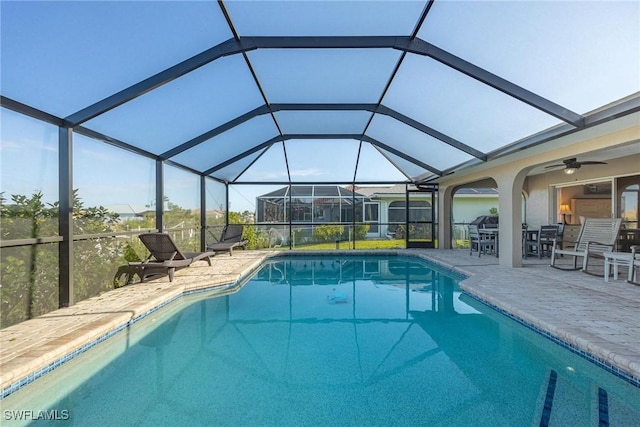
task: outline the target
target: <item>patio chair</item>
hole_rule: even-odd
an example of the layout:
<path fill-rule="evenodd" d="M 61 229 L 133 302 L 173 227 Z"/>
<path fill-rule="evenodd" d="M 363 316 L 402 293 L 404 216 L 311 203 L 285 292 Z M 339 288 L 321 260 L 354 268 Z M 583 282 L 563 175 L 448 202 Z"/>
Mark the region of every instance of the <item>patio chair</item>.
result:
<path fill-rule="evenodd" d="M 174 272 L 178 269 L 186 267 L 199 260 L 204 260 L 211 266 L 211 258 L 216 254 L 212 251 L 200 252 L 181 252 L 169 234 L 165 233 L 145 233 L 138 236 L 150 253 L 148 257 L 145 261 L 138 263 L 130 263 L 130 265 L 143 269 L 140 274 L 141 282 L 150 277 L 164 274 L 168 274 L 170 282 L 173 280 Z"/>
<path fill-rule="evenodd" d="M 635 245 L 631 247 L 631 261 L 628 270 L 628 275 L 627 282 L 637 285 L 640 285 L 640 284 L 637 280 L 638 271 L 640 271 L 640 246 Z"/>
<path fill-rule="evenodd" d="M 558 225 L 542 225 L 537 233 L 527 233 L 527 238 L 525 242 L 525 249 L 524 254 L 526 260 L 529 254 L 534 254 L 541 258 L 546 253 L 550 253 L 552 247 L 558 236 Z"/>
<path fill-rule="evenodd" d="M 564 255 L 573 256 L 573 268 L 568 268 L 568 270 L 578 270 L 580 269 L 584 272 L 588 272 L 588 261 L 591 256 L 602 256 L 606 252 L 611 252 L 615 251 L 617 237 L 620 230 L 622 221 L 621 218 L 612 219 L 596 218 L 586 218 L 582 226 L 575 248 L 571 249 L 559 249 L 555 240 L 552 248 L 551 261 L 550 265 L 555 268 L 567 270 L 567 268 L 562 268 L 555 265 L 556 255 Z M 583 257 L 583 263 L 581 268 L 577 267 L 577 257 Z"/>
<path fill-rule="evenodd" d="M 491 252 L 494 248 L 495 241 L 491 238 L 485 234 L 480 233 L 479 229 L 477 225 L 470 224 L 469 227 L 470 254 L 471 256 L 475 250 L 478 252 L 478 257 L 480 257 L 482 253 L 486 254 Z"/>
<path fill-rule="evenodd" d="M 231 224 L 226 227 L 221 240 L 217 243 L 211 244 L 207 246 L 207 249 L 216 253 L 221 252 L 228 252 L 231 257 L 234 248 L 244 248 L 248 241 L 242 239 L 244 229 L 242 224 Z"/>
<path fill-rule="evenodd" d="M 559 249 L 564 249 L 564 232 L 565 224 L 563 223 L 559 223 L 557 224 L 558 230 L 557 228 L 556 244 Z"/>

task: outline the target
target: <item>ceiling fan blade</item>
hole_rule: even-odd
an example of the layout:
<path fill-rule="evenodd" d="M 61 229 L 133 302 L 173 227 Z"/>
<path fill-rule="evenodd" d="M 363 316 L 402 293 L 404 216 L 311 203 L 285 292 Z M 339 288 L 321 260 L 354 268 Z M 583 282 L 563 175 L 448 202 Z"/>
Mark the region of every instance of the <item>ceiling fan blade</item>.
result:
<path fill-rule="evenodd" d="M 552 169 L 562 167 L 569 169 L 569 168 L 574 169 L 579 169 L 583 165 L 607 164 L 606 162 L 598 161 L 577 161 L 577 157 L 563 160 L 563 164 L 556 164 L 547 166 L 543 169 Z"/>

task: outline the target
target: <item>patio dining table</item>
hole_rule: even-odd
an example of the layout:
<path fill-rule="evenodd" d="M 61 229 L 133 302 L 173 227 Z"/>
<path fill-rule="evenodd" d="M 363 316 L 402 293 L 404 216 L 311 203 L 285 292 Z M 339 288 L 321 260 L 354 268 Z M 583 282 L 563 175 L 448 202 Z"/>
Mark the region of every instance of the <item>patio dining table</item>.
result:
<path fill-rule="evenodd" d="M 499 228 L 479 228 L 478 231 L 481 235 L 493 241 L 494 241 L 494 253 L 496 257 L 499 257 Z M 526 240 L 535 240 L 538 238 L 539 230 L 538 228 L 522 228 L 522 249 L 524 255 L 526 248 Z"/>

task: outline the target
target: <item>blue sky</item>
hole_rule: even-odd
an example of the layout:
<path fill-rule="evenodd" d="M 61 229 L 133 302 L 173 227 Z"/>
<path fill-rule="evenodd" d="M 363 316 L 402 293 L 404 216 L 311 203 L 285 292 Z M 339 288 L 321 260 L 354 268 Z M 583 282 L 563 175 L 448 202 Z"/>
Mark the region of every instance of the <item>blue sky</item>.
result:
<path fill-rule="evenodd" d="M 63 118 L 130 85 L 232 37 L 216 2 L 132 1 L 108 2 L 41 2 L 1 0 L 1 94 Z M 510 1 L 486 2 L 436 1 L 417 36 L 581 114 L 640 90 L 640 1 Z M 159 154 L 265 103 L 241 54 L 220 59 L 84 124 L 88 127 Z M 408 54 L 382 102 L 386 106 L 486 152 L 554 125 L 559 121 L 425 57 Z M 269 49 L 247 53 L 268 102 L 377 102 L 401 53 L 382 49 L 324 51 Z M 224 3 L 240 35 L 385 35 L 410 34 L 425 2 L 305 1 L 265 2 L 233 1 Z M 389 117 L 377 115 L 368 126 L 369 112 L 300 112 L 282 111 L 274 113 L 283 133 L 360 133 L 367 127 L 368 134 L 443 170 L 470 158 Z M 54 200 L 57 196 L 57 129 L 2 111 L 2 190 L 9 194 L 42 190 Z M 88 204 L 140 203 L 152 198 L 153 162 L 77 137 L 75 181 Z M 288 140 L 269 149 L 242 178 L 252 181 L 285 179 L 285 150 L 293 180 L 352 180 L 358 144 L 356 140 Z M 263 115 L 177 156 L 175 160 L 202 171 L 273 137 L 279 133 L 269 115 Z M 402 180 L 403 176 L 377 151 L 364 143 L 357 179 Z M 189 206 L 198 198 L 189 188 L 194 179 L 178 174 L 172 181 L 171 196 L 179 204 Z M 232 178 L 256 156 L 220 171 L 218 177 Z M 384 153 L 413 176 L 425 172 L 421 168 Z"/>

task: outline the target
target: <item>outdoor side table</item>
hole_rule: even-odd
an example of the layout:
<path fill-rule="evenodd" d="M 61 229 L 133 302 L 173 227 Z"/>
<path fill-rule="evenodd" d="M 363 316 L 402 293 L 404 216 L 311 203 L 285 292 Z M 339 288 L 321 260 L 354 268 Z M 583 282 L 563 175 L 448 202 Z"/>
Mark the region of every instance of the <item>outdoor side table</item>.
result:
<path fill-rule="evenodd" d="M 605 282 L 608 282 L 611 269 L 611 266 L 613 266 L 613 274 L 614 280 L 618 280 L 618 272 L 619 266 L 625 266 L 631 268 L 631 263 L 633 259 L 633 255 L 631 253 L 623 252 L 604 252 L 604 278 Z"/>

